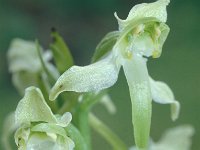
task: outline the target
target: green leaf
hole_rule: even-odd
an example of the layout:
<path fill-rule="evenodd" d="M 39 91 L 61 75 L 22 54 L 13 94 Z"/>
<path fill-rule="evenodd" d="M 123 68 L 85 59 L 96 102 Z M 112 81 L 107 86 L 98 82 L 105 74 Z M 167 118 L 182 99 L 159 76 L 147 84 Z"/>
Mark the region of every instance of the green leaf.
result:
<path fill-rule="evenodd" d="M 104 56 L 110 51 L 111 51 L 119 36 L 119 32 L 117 31 L 112 31 L 114 32 L 110 32 L 104 36 L 104 37 L 97 46 L 94 54 L 92 58 L 92 62 L 95 62 Z"/>
<path fill-rule="evenodd" d="M 61 36 L 56 32 L 54 30 L 51 35 L 52 35 L 53 41 L 52 45 L 51 43 L 50 45 L 56 65 L 60 73 L 62 73 L 72 66 L 74 64 L 72 56 L 68 47 Z"/>

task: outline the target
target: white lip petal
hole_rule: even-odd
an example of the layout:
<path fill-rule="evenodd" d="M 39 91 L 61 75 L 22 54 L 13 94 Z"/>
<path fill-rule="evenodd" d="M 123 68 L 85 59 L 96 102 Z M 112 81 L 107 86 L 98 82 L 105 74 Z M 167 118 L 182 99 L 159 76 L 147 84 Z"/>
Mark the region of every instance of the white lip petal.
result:
<path fill-rule="evenodd" d="M 180 105 L 178 101 L 175 100 L 174 95 L 172 91 L 169 86 L 165 83 L 160 81 L 154 81 L 150 76 L 149 80 L 150 79 L 151 90 L 153 99 L 155 102 L 163 104 L 171 104 L 171 114 L 172 120 L 176 120 L 178 118 L 180 109 Z"/>
<path fill-rule="evenodd" d="M 123 65 L 123 67 L 127 81 L 128 82 L 131 99 L 132 105 L 132 121 L 134 129 L 134 135 L 136 144 L 138 148 L 142 149 L 146 149 L 146 148 L 148 144 L 150 128 L 151 118 L 151 113 L 152 109 L 151 102 L 152 102 L 151 93 L 149 82 L 148 71 L 147 72 L 146 60 L 142 57 L 138 56 L 134 56 L 133 59 L 125 61 Z"/>
<path fill-rule="evenodd" d="M 33 134 L 30 138 L 27 145 L 27 150 L 47 150 L 45 149 L 52 150 L 73 150 L 73 149 L 75 146 L 73 141 L 69 138 L 68 137 L 64 138 L 60 136 L 59 135 L 56 141 L 55 141 L 50 137 L 49 137 L 44 134 L 40 133 L 41 134 Z"/>
<path fill-rule="evenodd" d="M 58 95 L 64 91 L 86 92 L 94 91 L 98 91 L 107 88 L 111 86 L 116 82 L 118 77 L 119 67 L 116 66 L 115 60 L 108 56 L 107 57 L 93 64 L 86 66 L 82 67 L 76 66 L 71 67 L 71 68 L 61 75 L 52 89 L 50 93 L 50 100 L 54 100 Z"/>

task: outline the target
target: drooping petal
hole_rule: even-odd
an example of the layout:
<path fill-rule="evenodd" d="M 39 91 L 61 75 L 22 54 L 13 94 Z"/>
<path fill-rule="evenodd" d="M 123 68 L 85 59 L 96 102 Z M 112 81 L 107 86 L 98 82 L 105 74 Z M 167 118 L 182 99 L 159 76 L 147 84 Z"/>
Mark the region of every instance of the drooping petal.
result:
<path fill-rule="evenodd" d="M 151 3 L 145 3 L 139 4 L 133 7 L 129 13 L 127 19 L 123 20 L 118 17 L 116 13 L 115 14 L 116 19 L 118 20 L 119 28 L 121 30 L 123 29 L 132 21 L 143 18 L 155 18 L 159 21 L 162 22 L 166 22 L 167 18 L 166 6 L 168 5 L 170 1 L 168 0 L 158 0 L 158 1 Z"/>
<path fill-rule="evenodd" d="M 102 60 L 90 65 L 82 67 L 76 66 L 71 67 L 71 68 L 61 75 L 52 89 L 50 93 L 50 100 L 54 100 L 61 92 L 66 91 L 85 92 L 94 91 L 98 91 L 107 88 L 111 86 L 116 82 L 118 77 L 119 67 L 115 65 L 115 60 L 113 59 L 109 56 L 108 56 Z"/>
<path fill-rule="evenodd" d="M 192 142 L 191 139 L 192 135 L 193 137 L 194 132 L 194 128 L 189 125 L 182 125 L 168 130 L 163 134 L 162 138 L 158 142 L 153 145 L 152 145 L 150 150 L 190 150 Z"/>
<path fill-rule="evenodd" d="M 172 91 L 166 83 L 159 81 L 154 81 L 150 76 L 149 80 L 150 79 L 151 90 L 153 99 L 155 102 L 163 104 L 171 104 L 171 116 L 172 120 L 176 120 L 178 118 L 180 109 L 180 105 L 178 101 L 175 100 L 174 95 Z"/>
<path fill-rule="evenodd" d="M 123 66 L 125 74 L 129 87 L 132 105 L 132 121 L 134 129 L 134 134 L 136 145 L 139 149 L 144 149 L 146 148 L 148 144 L 150 128 L 151 120 L 151 113 L 152 109 L 151 102 L 152 101 L 148 74 L 146 63 L 146 60 L 142 57 L 136 56 L 132 58 L 134 59 L 126 60 L 125 59 Z"/>
<path fill-rule="evenodd" d="M 56 123 L 57 121 L 50 108 L 46 103 L 40 89 L 39 89 L 35 87 L 30 87 L 26 89 L 25 94 L 25 95 L 22 99 L 18 104 L 15 114 L 15 120 L 17 124 L 27 123 L 40 121 Z"/>

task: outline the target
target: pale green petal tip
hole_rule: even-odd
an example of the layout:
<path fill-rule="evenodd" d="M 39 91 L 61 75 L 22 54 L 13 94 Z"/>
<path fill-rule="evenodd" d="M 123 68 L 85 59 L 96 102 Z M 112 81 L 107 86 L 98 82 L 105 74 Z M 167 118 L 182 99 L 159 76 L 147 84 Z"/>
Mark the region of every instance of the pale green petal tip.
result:
<path fill-rule="evenodd" d="M 71 122 L 72 118 L 72 114 L 69 112 L 64 113 L 61 117 L 57 117 L 57 120 L 58 124 L 57 122 L 58 125 L 63 127 L 67 127 L 70 122 Z"/>
<path fill-rule="evenodd" d="M 56 83 L 51 90 L 49 96 L 49 100 L 53 101 L 54 100 L 58 97 L 58 95 L 64 91 L 65 90 L 61 90 L 61 86 L 63 85 L 57 86 L 57 83 Z M 59 87 L 60 87 L 60 88 L 59 89 Z"/>

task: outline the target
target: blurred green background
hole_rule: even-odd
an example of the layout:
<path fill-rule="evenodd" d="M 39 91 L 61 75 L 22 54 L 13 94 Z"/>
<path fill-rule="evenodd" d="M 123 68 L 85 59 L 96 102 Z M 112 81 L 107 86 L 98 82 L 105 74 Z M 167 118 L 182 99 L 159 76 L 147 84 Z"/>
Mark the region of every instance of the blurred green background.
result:
<path fill-rule="evenodd" d="M 77 65 L 85 65 L 89 63 L 95 47 L 104 35 L 108 32 L 117 29 L 117 22 L 113 15 L 116 10 L 121 18 L 125 18 L 133 5 L 143 2 L 152 2 L 147 0 L 56 0 L 0 0 L 0 98 L 0 129 L 2 129 L 3 120 L 8 113 L 15 110 L 17 104 L 21 97 L 18 95 L 11 82 L 11 76 L 8 72 L 6 56 L 7 51 L 10 42 L 13 38 L 18 37 L 29 40 L 34 40 L 38 38 L 44 47 L 48 49 L 48 44 L 51 40 L 50 35 L 50 31 L 51 27 L 55 27 L 61 33 L 71 49 Z M 168 24 L 171 29 L 168 39 L 164 46 L 162 56 L 158 59 L 149 59 L 148 66 L 150 75 L 155 79 L 167 82 L 174 92 L 177 100 L 181 103 L 181 111 L 179 119 L 175 122 L 170 121 L 170 109 L 169 105 L 161 105 L 153 103 L 153 112 L 151 134 L 152 138 L 156 141 L 166 129 L 177 125 L 186 124 L 190 124 L 195 127 L 196 132 L 193 138 L 193 143 L 192 150 L 199 150 L 200 148 L 200 67 L 200 8 L 200 1 L 196 0 L 171 0 L 168 10 Z M 131 118 L 131 113 L 129 93 L 125 78 L 121 71 L 118 82 L 110 90 L 110 94 L 118 110 L 117 114 L 112 116 L 107 113 L 103 107 L 99 106 L 95 109 L 96 114 L 110 126 L 115 132 L 119 134 L 126 143 L 130 146 L 133 144 Z M 107 150 L 111 149 L 103 139 L 94 133 L 94 144 L 93 148 L 96 150 Z M 2 134 L 2 130 L 0 130 L 0 135 Z"/>

